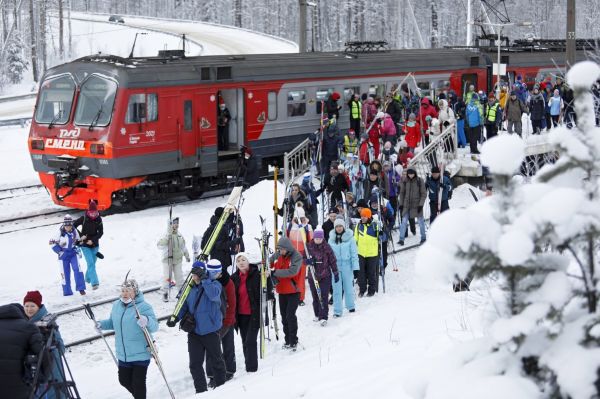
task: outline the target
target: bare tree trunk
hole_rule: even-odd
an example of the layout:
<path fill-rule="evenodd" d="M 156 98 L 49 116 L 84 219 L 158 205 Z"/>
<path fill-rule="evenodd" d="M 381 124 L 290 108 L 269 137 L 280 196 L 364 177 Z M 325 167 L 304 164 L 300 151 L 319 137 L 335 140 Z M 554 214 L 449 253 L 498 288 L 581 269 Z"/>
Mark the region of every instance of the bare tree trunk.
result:
<path fill-rule="evenodd" d="M 67 5 L 68 9 L 67 8 L 68 18 L 68 28 L 69 32 L 68 43 L 68 55 L 70 59 L 72 56 L 72 31 L 71 16 L 72 0 L 66 0 L 68 1 Z"/>
<path fill-rule="evenodd" d="M 58 8 L 59 30 L 59 55 L 61 59 L 61 61 L 64 57 L 64 23 L 63 4 L 63 0 L 57 0 L 58 4 Z"/>
<path fill-rule="evenodd" d="M 3 32 L 2 39 L 2 43 L 3 43 L 7 40 L 8 32 L 8 12 L 7 7 L 8 9 L 8 4 L 9 3 L 6 2 L 2 3 L 2 5 L 1 14 L 2 12 L 2 34 Z"/>
<path fill-rule="evenodd" d="M 30 24 L 31 46 L 31 61 L 33 77 L 34 83 L 39 81 L 38 73 L 37 58 L 37 46 L 35 17 L 34 2 L 33 0 L 29 0 L 29 14 Z"/>
<path fill-rule="evenodd" d="M 46 40 L 47 32 L 47 18 L 46 20 L 47 12 L 47 0 L 42 0 L 38 3 L 40 4 L 39 14 L 40 36 L 40 46 L 42 62 L 42 72 L 45 72 L 47 68 L 47 44 Z"/>
<path fill-rule="evenodd" d="M 242 0 L 234 0 L 234 26 L 238 27 L 242 27 Z"/>

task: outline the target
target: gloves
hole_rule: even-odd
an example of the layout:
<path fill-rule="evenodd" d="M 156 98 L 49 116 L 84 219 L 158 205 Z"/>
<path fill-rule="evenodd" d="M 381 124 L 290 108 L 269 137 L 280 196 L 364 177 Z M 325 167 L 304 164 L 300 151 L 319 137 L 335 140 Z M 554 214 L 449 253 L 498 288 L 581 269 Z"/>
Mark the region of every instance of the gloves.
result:
<path fill-rule="evenodd" d="M 312 265 L 310 266 L 314 265 L 314 260 L 311 258 L 307 258 L 305 259 L 305 263 L 308 267 L 308 265 Z"/>
<path fill-rule="evenodd" d="M 138 326 L 139 326 L 142 328 L 146 328 L 148 324 L 148 320 L 147 316 L 143 315 L 140 315 L 138 320 L 137 321 Z"/>
<path fill-rule="evenodd" d="M 176 323 L 174 320 L 169 319 L 166 324 L 169 328 L 175 327 Z"/>
<path fill-rule="evenodd" d="M 339 273 L 335 273 L 334 276 L 334 282 L 337 283 L 339 282 Z"/>
<path fill-rule="evenodd" d="M 101 323 L 97 321 L 95 323 L 95 328 L 97 332 L 101 333 L 102 331 Z"/>

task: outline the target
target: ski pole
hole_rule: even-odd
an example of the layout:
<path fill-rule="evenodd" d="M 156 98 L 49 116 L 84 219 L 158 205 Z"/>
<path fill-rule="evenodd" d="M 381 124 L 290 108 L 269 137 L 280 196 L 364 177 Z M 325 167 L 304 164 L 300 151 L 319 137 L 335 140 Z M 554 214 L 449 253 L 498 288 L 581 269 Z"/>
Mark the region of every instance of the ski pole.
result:
<path fill-rule="evenodd" d="M 93 321 L 96 326 L 97 322 L 97 321 L 89 303 L 85 303 L 83 304 L 86 315 Z M 117 367 L 118 367 L 118 362 L 104 335 L 100 330 L 99 333 L 103 340 Z"/>

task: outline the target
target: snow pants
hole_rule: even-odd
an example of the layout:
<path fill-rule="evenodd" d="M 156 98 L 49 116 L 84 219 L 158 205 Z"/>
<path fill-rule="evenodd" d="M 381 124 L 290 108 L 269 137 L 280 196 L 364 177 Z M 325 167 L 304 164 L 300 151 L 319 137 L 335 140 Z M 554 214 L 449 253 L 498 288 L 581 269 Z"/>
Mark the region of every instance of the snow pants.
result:
<path fill-rule="evenodd" d="M 258 357 L 257 340 L 259 332 L 259 329 L 252 326 L 251 315 L 245 315 L 237 314 L 237 321 L 242 341 L 244 358 L 245 358 L 245 367 L 247 372 L 256 372 L 258 368 Z"/>
<path fill-rule="evenodd" d="M 463 148 L 467 145 L 467 141 L 464 128 L 464 121 L 463 119 L 459 119 L 458 121 L 457 119 L 457 140 L 458 146 L 459 148 Z"/>
<path fill-rule="evenodd" d="M 364 295 L 366 291 L 366 293 L 370 296 L 374 295 L 377 289 L 378 279 L 377 273 L 377 269 L 379 264 L 379 256 L 368 257 L 364 257 L 359 255 L 359 271 L 358 275 L 359 295 Z"/>
<path fill-rule="evenodd" d="M 337 283 L 333 282 L 333 289 L 334 315 L 342 316 L 343 311 L 342 299 L 344 299 L 346 309 L 351 310 L 355 309 L 355 294 L 353 284 L 354 277 L 352 268 L 348 265 L 341 265 L 338 261 L 338 268 L 340 277 Z"/>
<path fill-rule="evenodd" d="M 78 257 L 75 251 L 65 251 L 61 260 L 63 271 L 63 296 L 69 296 L 74 294 L 71 287 L 71 268 L 73 272 L 75 282 L 75 286 L 77 291 L 82 291 L 86 289 L 85 279 L 83 274 L 80 270 L 78 261 Z"/>
<path fill-rule="evenodd" d="M 228 328 L 224 335 L 220 339 L 222 347 L 223 358 L 225 363 L 226 374 L 228 378 L 233 376 L 235 374 L 236 370 L 235 347 L 234 342 L 234 328 Z M 214 378 L 212 360 L 208 355 L 206 358 L 206 373 L 209 378 Z"/>
<path fill-rule="evenodd" d="M 508 133 L 513 134 L 515 131 L 520 137 L 522 134 L 522 121 L 514 121 L 508 120 L 507 126 L 508 132 Z"/>
<path fill-rule="evenodd" d="M 328 277 L 316 280 L 319 284 L 319 288 L 320 296 L 317 291 L 315 282 L 310 274 L 309 277 L 309 284 L 311 292 L 313 299 L 313 307 L 314 315 L 320 320 L 328 320 L 329 302 L 329 294 L 331 286 L 332 281 L 332 277 Z"/>
<path fill-rule="evenodd" d="M 480 125 L 475 127 L 468 127 L 465 129 L 468 140 L 469 141 L 470 149 L 471 154 L 479 154 L 478 146 L 478 142 L 480 138 L 481 133 L 481 129 Z"/>
<path fill-rule="evenodd" d="M 119 383 L 124 387 L 132 394 L 134 399 L 146 399 L 146 379 L 147 371 L 150 361 L 126 362 L 119 361 L 118 372 Z"/>
<path fill-rule="evenodd" d="M 99 281 L 96 270 L 96 262 L 97 258 L 96 255 L 99 251 L 99 247 L 97 246 L 92 248 L 86 247 L 81 247 L 81 249 L 87 265 L 85 276 L 85 281 L 89 284 L 93 286 L 99 286 Z"/>
<path fill-rule="evenodd" d="M 220 339 L 218 331 L 203 335 L 199 335 L 192 333 L 188 333 L 188 350 L 190 362 L 189 367 L 194 383 L 196 393 L 206 392 L 208 388 L 203 366 L 205 356 L 211 358 L 213 369 L 213 373 L 215 385 L 219 386 L 224 384 L 226 379 L 225 363 L 224 363 Z"/>
<path fill-rule="evenodd" d="M 173 268 L 172 272 L 171 279 L 174 280 L 177 291 L 182 285 L 183 283 L 182 267 L 182 263 L 181 262 L 173 264 Z M 163 278 L 162 291 L 163 293 L 167 292 L 170 283 L 169 278 L 170 270 L 168 262 L 163 262 Z"/>
<path fill-rule="evenodd" d="M 291 345 L 295 344 L 299 341 L 297 335 L 298 327 L 296 313 L 299 303 L 299 293 L 294 293 L 292 294 L 279 294 L 279 303 L 281 318 L 286 344 Z"/>

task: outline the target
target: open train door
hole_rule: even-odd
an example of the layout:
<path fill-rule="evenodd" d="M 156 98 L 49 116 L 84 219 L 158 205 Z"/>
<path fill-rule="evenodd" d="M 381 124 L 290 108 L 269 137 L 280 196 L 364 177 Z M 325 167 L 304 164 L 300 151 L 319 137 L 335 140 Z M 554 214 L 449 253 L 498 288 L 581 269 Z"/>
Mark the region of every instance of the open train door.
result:
<path fill-rule="evenodd" d="M 245 129 L 246 125 L 245 120 L 245 90 L 242 88 L 237 88 L 235 89 L 228 89 L 220 90 L 219 94 L 222 100 L 225 104 L 231 115 L 231 119 L 229 122 L 228 140 L 229 144 L 227 150 L 221 152 L 228 156 L 231 152 L 237 154 L 241 145 L 245 144 Z"/>

